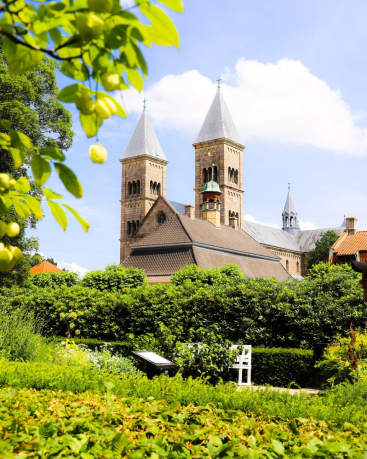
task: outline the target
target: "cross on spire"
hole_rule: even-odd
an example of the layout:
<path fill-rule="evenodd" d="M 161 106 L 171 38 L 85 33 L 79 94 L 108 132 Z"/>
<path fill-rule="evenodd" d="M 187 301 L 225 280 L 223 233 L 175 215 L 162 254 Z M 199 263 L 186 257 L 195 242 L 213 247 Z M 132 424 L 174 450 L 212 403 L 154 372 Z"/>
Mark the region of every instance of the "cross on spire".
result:
<path fill-rule="evenodd" d="M 217 80 L 218 85 L 218 89 L 220 89 L 220 83 L 221 79 L 219 76 Z"/>
<path fill-rule="evenodd" d="M 289 181 L 288 183 L 288 190 L 290 190 L 290 187 L 291 183 Z"/>
<path fill-rule="evenodd" d="M 146 101 L 147 101 L 144 97 L 143 104 L 144 104 L 143 107 L 144 111 L 146 108 Z"/>

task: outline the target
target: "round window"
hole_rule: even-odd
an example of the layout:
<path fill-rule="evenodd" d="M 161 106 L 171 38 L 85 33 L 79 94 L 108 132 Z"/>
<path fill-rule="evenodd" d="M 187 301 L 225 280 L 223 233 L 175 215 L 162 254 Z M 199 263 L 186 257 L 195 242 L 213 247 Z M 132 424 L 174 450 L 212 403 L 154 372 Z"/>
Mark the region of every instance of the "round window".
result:
<path fill-rule="evenodd" d="M 161 212 L 163 213 L 160 213 L 157 217 L 158 224 L 160 224 L 160 225 L 164 223 L 166 221 L 166 217 L 165 213 Z"/>

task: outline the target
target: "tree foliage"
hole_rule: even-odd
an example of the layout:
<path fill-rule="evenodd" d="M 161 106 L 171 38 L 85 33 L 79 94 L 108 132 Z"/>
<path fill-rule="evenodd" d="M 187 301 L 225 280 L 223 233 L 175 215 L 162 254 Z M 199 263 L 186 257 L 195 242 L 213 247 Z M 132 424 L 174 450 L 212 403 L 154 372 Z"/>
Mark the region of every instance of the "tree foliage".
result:
<path fill-rule="evenodd" d="M 134 88 L 141 91 L 149 70 L 141 49 L 142 45 L 150 47 L 154 44 L 160 46 L 179 46 L 178 33 L 172 21 L 162 8 L 148 1 L 135 0 L 128 10 L 123 8 L 118 0 L 72 0 L 33 2 L 27 3 L 23 0 L 0 0 L 0 34 L 3 38 L 2 46 L 10 75 L 26 75 L 43 61 L 45 55 L 62 63 L 59 71 L 76 82 L 63 88 L 58 97 L 58 101 L 74 104 L 80 113 L 80 121 L 87 137 L 95 137 L 104 120 L 114 115 L 125 118 L 125 111 L 110 93 Z M 11 122 L 5 113 L 0 119 L 0 147 L 11 155 L 15 169 L 22 167 L 28 156 L 35 184 L 42 189 L 42 193 L 53 215 L 62 228 L 66 229 L 68 222 L 65 209 L 77 219 L 86 232 L 90 225 L 70 206 L 59 201 L 64 196 L 44 187 L 53 169 L 57 174 L 67 191 L 77 198 L 81 198 L 83 194 L 82 186 L 74 172 L 66 164 L 65 145 L 34 138 L 32 131 L 24 133 L 19 127 L 27 128 L 24 124 Z M 10 209 L 26 220 L 33 215 L 38 219 L 43 217 L 39 199 L 29 194 L 31 188 L 28 179 L 4 172 L 0 177 L 0 212 L 6 212 Z M 22 257 L 21 251 L 11 246 L 0 241 L 0 271 L 9 271 Z M 97 163 L 105 162 L 106 150 L 98 143 L 90 148 L 90 158 Z M 166 7 L 179 12 L 183 11 L 182 0 L 158 0 Z M 3 225 L 0 238 L 7 234 L 11 238 L 11 232 Z M 48 107 L 43 107 L 46 117 Z"/>
<path fill-rule="evenodd" d="M 327 263 L 329 258 L 329 251 L 331 247 L 336 241 L 339 237 L 333 230 L 329 230 L 322 234 L 320 240 L 316 241 L 314 249 L 310 251 L 307 255 L 307 263 L 309 268 L 310 268 L 319 263 Z"/>

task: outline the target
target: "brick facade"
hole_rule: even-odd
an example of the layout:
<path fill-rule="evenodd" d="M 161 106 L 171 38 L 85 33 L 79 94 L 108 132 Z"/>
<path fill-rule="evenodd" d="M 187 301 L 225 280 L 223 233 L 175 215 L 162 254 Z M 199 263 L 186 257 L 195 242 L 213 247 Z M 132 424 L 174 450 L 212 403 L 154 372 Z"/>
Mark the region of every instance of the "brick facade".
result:
<path fill-rule="evenodd" d="M 122 166 L 121 203 L 121 223 L 120 246 L 120 263 L 130 254 L 131 246 L 137 239 L 135 235 L 144 218 L 160 194 L 165 196 L 166 190 L 166 169 L 167 161 L 157 159 L 147 156 L 140 156 L 121 160 Z"/>
<path fill-rule="evenodd" d="M 229 225 L 230 212 L 238 217 L 238 222 L 239 228 L 242 228 L 243 212 L 243 196 L 244 192 L 243 187 L 243 147 L 226 139 L 216 140 L 194 144 L 195 150 L 195 218 L 202 218 L 202 192 L 205 184 L 205 180 L 209 181 L 210 179 L 208 172 L 214 162 L 217 169 L 217 181 L 222 192 L 221 199 L 221 224 Z M 205 171 L 207 172 L 206 178 Z"/>
<path fill-rule="evenodd" d="M 304 254 L 286 250 L 282 249 L 275 248 L 271 246 L 262 245 L 271 251 L 274 254 L 280 257 L 282 266 L 287 270 L 289 274 L 293 275 L 304 276 L 305 266 L 305 260 Z"/>

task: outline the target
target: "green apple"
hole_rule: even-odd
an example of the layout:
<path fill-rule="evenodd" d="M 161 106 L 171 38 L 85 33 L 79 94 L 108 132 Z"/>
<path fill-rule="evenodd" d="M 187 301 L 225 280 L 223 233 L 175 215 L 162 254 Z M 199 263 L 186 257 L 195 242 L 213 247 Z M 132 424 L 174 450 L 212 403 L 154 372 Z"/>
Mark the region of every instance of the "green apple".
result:
<path fill-rule="evenodd" d="M 9 250 L 11 253 L 13 257 L 13 261 L 16 263 L 20 262 L 23 258 L 23 254 L 21 250 L 17 247 L 13 246 L 9 246 Z"/>
<path fill-rule="evenodd" d="M 94 100 L 90 99 L 81 107 L 81 109 L 80 110 L 82 114 L 86 115 L 90 115 L 95 112 L 96 107 L 96 103 Z"/>
<path fill-rule="evenodd" d="M 115 73 L 116 74 L 111 73 L 113 74 L 104 74 L 101 79 L 105 90 L 108 91 L 113 91 L 119 89 L 120 85 L 120 77 L 119 75 Z"/>
<path fill-rule="evenodd" d="M 88 8 L 92 11 L 94 11 L 98 13 L 107 13 L 111 11 L 113 7 L 113 0 L 88 0 Z"/>
<path fill-rule="evenodd" d="M 8 224 L 6 228 L 6 234 L 10 237 L 14 237 L 18 235 L 20 231 L 20 227 L 16 222 L 12 222 Z"/>
<path fill-rule="evenodd" d="M 5 222 L 1 221 L 0 222 L 0 237 L 3 237 L 6 233 L 7 224 Z"/>
<path fill-rule="evenodd" d="M 76 18 L 76 26 L 79 32 L 81 37 L 86 40 L 93 40 L 99 38 L 103 31 L 104 25 L 104 21 L 93 13 L 79 13 Z"/>
<path fill-rule="evenodd" d="M 89 155 L 92 162 L 96 163 L 101 164 L 105 162 L 107 157 L 107 152 L 105 148 L 99 143 L 96 145 L 92 145 L 89 150 Z"/>
<path fill-rule="evenodd" d="M 7 191 L 10 187 L 10 181 L 11 179 L 9 175 L 5 173 L 0 173 L 0 188 L 5 191 Z"/>
<path fill-rule="evenodd" d="M 13 256 L 12 254 L 7 248 L 3 247 L 0 251 L 0 272 L 5 272 L 9 271 L 12 267 Z"/>

